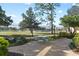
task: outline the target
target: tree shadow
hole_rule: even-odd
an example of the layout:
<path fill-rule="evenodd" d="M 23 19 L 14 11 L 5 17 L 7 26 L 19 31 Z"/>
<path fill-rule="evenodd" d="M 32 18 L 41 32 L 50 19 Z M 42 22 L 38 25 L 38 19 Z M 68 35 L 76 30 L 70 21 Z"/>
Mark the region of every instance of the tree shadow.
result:
<path fill-rule="evenodd" d="M 24 56 L 24 55 L 20 53 L 10 52 L 9 51 L 8 56 Z"/>

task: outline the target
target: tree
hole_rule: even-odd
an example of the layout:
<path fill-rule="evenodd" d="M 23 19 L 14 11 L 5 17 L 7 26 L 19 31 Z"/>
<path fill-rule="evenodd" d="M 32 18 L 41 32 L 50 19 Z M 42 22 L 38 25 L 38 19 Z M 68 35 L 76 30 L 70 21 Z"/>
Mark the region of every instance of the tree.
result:
<path fill-rule="evenodd" d="M 13 22 L 11 18 L 11 16 L 7 16 L 5 13 L 5 12 L 0 5 L 0 26 L 8 26 L 12 24 Z"/>
<path fill-rule="evenodd" d="M 79 25 L 79 7 L 76 3 L 75 5 L 71 7 L 71 8 L 67 10 L 67 15 L 66 15 L 62 18 L 61 19 L 61 23 L 64 27 L 68 27 L 69 32 L 72 34 L 75 33 L 76 31 L 76 27 L 78 27 Z M 73 33 L 72 32 L 71 28 L 72 26 L 74 30 Z"/>
<path fill-rule="evenodd" d="M 28 28 L 32 34 L 33 37 L 33 29 L 35 29 L 39 27 L 38 25 L 40 24 L 36 19 L 36 17 L 32 9 L 32 8 L 31 6 L 28 10 L 27 9 L 25 14 L 23 13 L 22 15 L 23 19 L 20 23 L 19 25 L 21 29 L 23 29 Z"/>
<path fill-rule="evenodd" d="M 73 34 L 77 31 L 76 30 L 75 28 L 79 26 L 79 15 L 72 15 L 74 16 L 65 15 L 64 17 L 60 18 L 61 23 L 64 27 L 68 27 L 69 30 L 71 34 Z M 75 30 L 73 32 L 69 29 L 71 29 L 71 27 Z"/>
<path fill-rule="evenodd" d="M 75 5 L 73 6 L 67 11 L 68 15 L 79 15 L 79 6 Z"/>
<path fill-rule="evenodd" d="M 47 15 L 47 17 L 49 20 L 50 22 L 51 20 L 51 33 L 53 34 L 54 29 L 53 31 L 54 25 L 53 27 L 54 23 L 53 25 L 55 13 L 56 6 L 59 6 L 59 4 L 53 3 L 36 3 L 35 6 L 37 7 L 35 7 L 39 12 L 40 10 L 40 14 L 38 15 Z M 38 12 L 37 11 L 37 13 L 38 13 Z"/>

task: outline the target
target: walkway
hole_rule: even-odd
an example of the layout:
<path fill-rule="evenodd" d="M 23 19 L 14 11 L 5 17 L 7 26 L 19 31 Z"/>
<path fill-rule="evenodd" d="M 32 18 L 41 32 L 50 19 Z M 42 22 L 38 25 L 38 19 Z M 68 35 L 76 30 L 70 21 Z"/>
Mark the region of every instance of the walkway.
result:
<path fill-rule="evenodd" d="M 66 39 L 61 39 L 53 41 L 46 43 L 40 43 L 35 41 L 28 43 L 24 45 L 19 46 L 11 47 L 8 48 L 10 52 L 13 52 L 22 54 L 26 56 L 79 56 L 73 52 L 68 46 L 68 45 L 70 41 L 71 40 L 69 40 L 65 38 Z"/>

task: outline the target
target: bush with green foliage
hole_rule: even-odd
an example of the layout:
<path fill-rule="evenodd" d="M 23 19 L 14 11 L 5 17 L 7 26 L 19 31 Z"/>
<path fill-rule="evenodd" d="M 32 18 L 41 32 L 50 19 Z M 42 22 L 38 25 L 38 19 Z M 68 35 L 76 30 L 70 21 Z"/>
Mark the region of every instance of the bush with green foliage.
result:
<path fill-rule="evenodd" d="M 65 32 L 60 32 L 59 35 L 60 38 L 64 38 L 63 37 L 71 39 L 75 36 L 75 32 L 74 34 L 72 34 Z"/>
<path fill-rule="evenodd" d="M 0 37 L 0 56 L 6 56 L 8 53 L 7 46 L 8 48 L 9 44 L 8 39 L 7 41 L 4 37 Z"/>
<path fill-rule="evenodd" d="M 72 41 L 78 49 L 79 47 L 79 33 L 76 33 L 76 34 L 72 40 Z"/>
<path fill-rule="evenodd" d="M 75 34 L 76 33 L 72 34 L 68 34 L 67 38 L 71 39 L 74 38 Z"/>
<path fill-rule="evenodd" d="M 59 32 L 59 37 L 68 37 L 69 34 L 66 32 Z"/>
<path fill-rule="evenodd" d="M 79 33 L 77 33 L 76 32 L 75 37 L 79 37 Z"/>
<path fill-rule="evenodd" d="M 76 48 L 75 44 L 72 42 L 69 44 L 70 49 L 71 48 L 72 49 Z"/>
<path fill-rule="evenodd" d="M 8 54 L 8 49 L 6 48 L 0 48 L 0 56 L 7 56 Z"/>
<path fill-rule="evenodd" d="M 17 37 L 16 40 L 16 44 L 20 44 L 18 45 L 26 43 L 30 40 L 28 38 L 26 41 L 25 37 Z"/>
<path fill-rule="evenodd" d="M 49 36 L 48 39 L 50 41 L 54 40 L 59 39 L 59 36 Z"/>
<path fill-rule="evenodd" d="M 53 36 L 49 36 L 48 39 L 50 41 L 54 40 Z"/>
<path fill-rule="evenodd" d="M 19 36 L 15 35 L 17 36 L 11 36 L 17 41 L 13 42 L 10 42 L 10 46 L 13 46 L 22 45 L 32 40 L 30 39 L 28 39 L 23 36 Z"/>

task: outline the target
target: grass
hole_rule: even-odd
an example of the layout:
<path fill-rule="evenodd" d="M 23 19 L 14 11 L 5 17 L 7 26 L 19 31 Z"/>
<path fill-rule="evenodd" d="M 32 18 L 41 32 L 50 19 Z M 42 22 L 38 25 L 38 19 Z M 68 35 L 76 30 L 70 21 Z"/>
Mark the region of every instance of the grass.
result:
<path fill-rule="evenodd" d="M 6 37 L 5 36 L 18 37 L 22 37 L 20 36 L 25 37 L 28 39 L 32 39 L 31 40 L 35 38 L 31 36 L 33 35 L 29 32 L 31 31 L 2 31 L 1 33 L 0 31 L 0 36 L 4 37 L 2 36 Z M 34 31 L 34 36 L 46 36 L 50 39 L 58 39 L 59 38 L 58 35 L 55 35 L 55 36 L 49 32 L 44 32 L 46 31 L 41 32 L 43 31 Z"/>
<path fill-rule="evenodd" d="M 0 35 L 23 35 L 30 36 L 33 35 L 29 32 L 31 31 L 2 31 L 1 30 Z M 34 31 L 34 35 L 42 35 L 49 36 L 53 36 L 50 32 L 46 32 L 38 31 Z"/>
<path fill-rule="evenodd" d="M 29 35 L 27 34 L 31 35 L 32 34 L 28 31 L 2 31 L 1 30 L 0 35 L 16 35 L 14 34 L 19 35 Z"/>
<path fill-rule="evenodd" d="M 5 36 L 18 37 L 25 37 L 26 39 L 30 39 L 30 40 L 34 38 L 33 36 L 32 38 L 32 33 L 31 35 L 30 31 L 1 31 L 0 34 L 0 36 Z M 52 38 L 50 39 L 54 39 L 51 37 L 55 36 L 53 35 L 49 32 L 36 31 L 34 31 L 34 35 L 47 36 Z M 9 45 L 14 46 L 19 44 L 20 46 L 20 43 L 16 44 L 18 43 L 14 43 Z M 26 43 L 26 42 L 25 41 L 25 43 Z M 23 44 L 24 44 L 24 43 L 23 42 Z"/>

